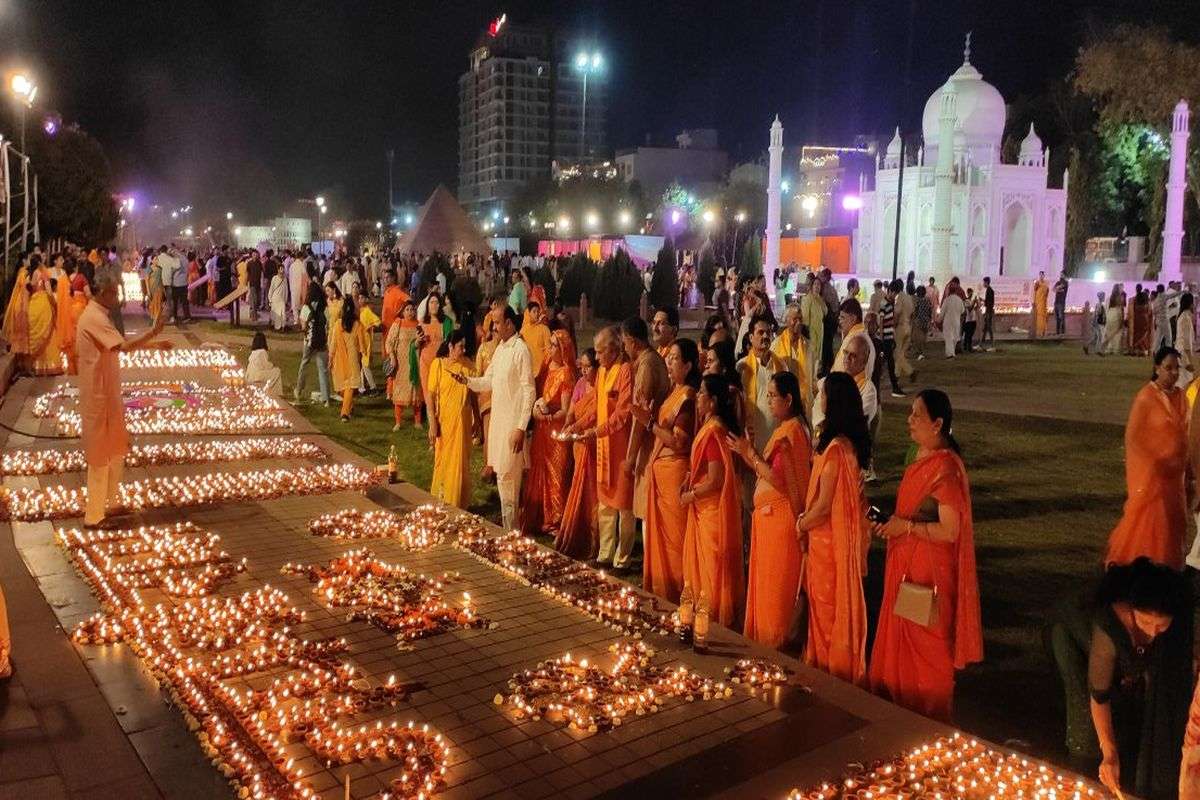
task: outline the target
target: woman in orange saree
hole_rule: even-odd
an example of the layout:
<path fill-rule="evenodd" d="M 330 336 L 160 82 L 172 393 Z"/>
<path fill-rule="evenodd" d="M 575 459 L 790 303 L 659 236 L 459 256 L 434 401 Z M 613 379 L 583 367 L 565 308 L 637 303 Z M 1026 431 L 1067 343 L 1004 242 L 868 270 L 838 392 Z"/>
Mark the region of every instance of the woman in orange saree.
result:
<path fill-rule="evenodd" d="M 1187 526 L 1186 479 L 1188 472 L 1188 420 L 1186 393 L 1175 386 L 1180 372 L 1179 353 L 1173 349 L 1163 347 L 1156 353 L 1153 380 L 1141 389 L 1133 402 L 1125 431 L 1127 497 L 1121 519 L 1110 535 L 1105 560 L 1106 565 L 1130 563 L 1141 555 L 1180 571 L 1184 566 L 1184 543 Z"/>
<path fill-rule="evenodd" d="M 428 392 L 430 367 L 435 359 L 443 341 L 449 337 L 453 324 L 442 310 L 442 297 L 435 292 L 426 299 L 426 311 L 418 332 L 418 361 L 420 384 L 423 394 L 423 403 L 427 408 L 433 404 Z"/>
<path fill-rule="evenodd" d="M 574 441 L 572 446 L 574 467 L 560 525 L 555 538 L 555 549 L 567 556 L 581 560 L 593 559 L 597 551 L 597 487 L 595 441 L 594 436 Z M 572 435 L 593 428 L 596 423 L 596 399 L 595 384 L 599 363 L 594 349 L 588 348 L 578 359 L 579 378 L 573 391 L 569 411 L 563 429 L 564 434 Z"/>
<path fill-rule="evenodd" d="M 804 511 L 797 520 L 796 531 L 807 548 L 805 583 L 809 604 L 809 625 L 805 662 L 855 685 L 864 685 L 866 678 L 867 613 L 862 581 L 866 571 L 866 556 L 869 540 L 865 517 L 866 506 L 862 484 L 862 470 L 869 462 L 871 444 L 858 388 L 853 378 L 844 372 L 831 372 L 825 380 L 824 411 Z"/>
<path fill-rule="evenodd" d="M 681 503 L 688 513 L 684 544 L 684 582 L 678 611 L 684 641 L 692 641 L 697 652 L 706 652 L 710 618 L 727 627 L 734 625 L 742 610 L 745 593 L 741 528 L 741 485 L 725 438 L 730 434 L 741 436 L 742 430 L 736 417 L 733 386 L 724 376 L 704 375 L 696 397 L 697 420 L 704 420 L 693 441 L 690 462 L 690 474 L 681 497 Z"/>
<path fill-rule="evenodd" d="M 917 447 L 917 457 L 906 470 L 898 490 L 895 514 L 885 522 L 873 524 L 876 533 L 888 540 L 883 599 L 871 660 L 870 685 L 873 691 L 906 708 L 947 723 L 951 721 L 955 671 L 983 658 L 981 613 L 975 563 L 972 509 L 967 474 L 951 431 L 952 411 L 948 397 L 939 390 L 927 389 L 915 398 L 908 420 L 910 435 Z M 929 626 L 896 614 L 897 597 L 902 583 L 934 588 L 934 608 Z"/>
<path fill-rule="evenodd" d="M 551 332 L 541 394 L 533 407 L 534 428 L 530 453 L 530 467 L 525 481 L 522 514 L 522 531 L 527 535 L 556 531 L 561 523 L 568 488 L 571 446 L 559 436 L 570 409 L 570 400 L 575 378 L 575 354 L 573 344 L 567 331 L 559 329 Z"/>
<path fill-rule="evenodd" d="M 77 374 L 76 334 L 78 321 L 91 296 L 90 286 L 85 275 L 77 270 L 69 277 L 69 292 L 68 309 L 66 314 L 68 323 L 62 343 L 63 349 L 67 357 L 68 374 Z"/>
<path fill-rule="evenodd" d="M 681 489 L 687 481 L 692 441 L 695 428 L 695 394 L 700 382 L 700 356 L 695 341 L 679 338 L 670 347 L 667 358 L 667 369 L 672 382 L 672 390 L 655 414 L 650 404 L 642 405 L 635 399 L 631 412 L 638 424 L 645 425 L 655 438 L 649 464 L 647 486 L 647 514 L 644 521 L 643 544 L 643 589 L 672 602 L 678 602 L 683 586 L 683 556 L 687 519 L 686 511 L 681 502 Z"/>
<path fill-rule="evenodd" d="M 750 437 L 729 438 L 730 447 L 741 456 L 757 477 L 752 520 L 752 533 L 744 636 L 776 649 L 785 643 L 795 609 L 802 572 L 803 558 L 795 531 L 796 518 L 803 513 L 811 467 L 812 449 L 804 413 L 804 396 L 795 373 L 784 371 L 772 376 L 767 393 L 770 410 L 777 424 L 761 456 L 755 451 Z"/>

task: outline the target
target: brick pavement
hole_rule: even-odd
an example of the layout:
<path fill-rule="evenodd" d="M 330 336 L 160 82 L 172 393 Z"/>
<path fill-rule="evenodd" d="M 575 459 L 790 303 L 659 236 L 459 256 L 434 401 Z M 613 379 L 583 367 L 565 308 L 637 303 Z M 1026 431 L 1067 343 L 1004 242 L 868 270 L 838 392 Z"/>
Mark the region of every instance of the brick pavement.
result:
<path fill-rule="evenodd" d="M 796 684 L 759 700 L 740 687 L 726 700 L 668 701 L 660 713 L 632 718 L 611 731 L 588 735 L 545 721 L 517 720 L 491 702 L 512 674 L 565 652 L 602 661 L 608 645 L 622 638 L 618 632 L 492 568 L 447 542 L 415 554 L 386 539 L 349 542 L 310 536 L 308 520 L 335 508 L 403 508 L 428 498 L 417 488 L 403 485 L 373 491 L 145 512 L 140 522 L 162 525 L 185 519 L 222 537 L 222 547 L 236 559 L 247 556 L 250 568 L 215 592 L 227 598 L 266 584 L 282 589 L 307 616 L 296 633 L 310 638 L 345 637 L 351 646 L 346 658 L 377 683 L 392 675 L 422 687 L 399 706 L 357 715 L 353 724 L 413 720 L 444 734 L 451 748 L 444 799 L 627 796 L 714 796 L 779 798 L 791 787 L 836 777 L 845 763 L 883 757 L 946 729 L 718 628 L 710 654 L 701 658 L 660 636 L 647 637 L 665 664 L 682 663 L 716 679 L 736 657 L 763 657 L 792 667 Z M 205 761 L 177 711 L 164 705 L 149 676 L 125 646 L 75 646 L 64 633 L 98 609 L 95 599 L 52 541 L 53 525 L 43 522 L 0 525 L 0 571 L 12 616 L 17 676 L 0 689 L 0 800 L 12 797 L 230 797 L 229 787 Z M 279 574 L 285 562 L 319 563 L 365 545 L 385 560 L 427 574 L 458 572 L 449 592 L 469 591 L 480 613 L 497 627 L 455 630 L 398 649 L 391 635 L 316 603 L 307 577 Z M 375 795 L 400 771 L 396 761 L 369 761 L 326 769 L 301 743 L 288 748 L 306 770 L 306 781 L 323 798 L 341 798 L 344 775 L 351 775 L 354 798 Z M 0 408 L 0 420 L 21 430 L 48 433 L 51 423 L 31 417 L 26 401 L 62 379 L 19 381 Z M 130 469 L 128 479 L 157 475 L 185 475 L 281 464 L 257 462 Z M 82 474 L 5 479 L 5 485 L 82 484 Z M 230 684 L 256 689 L 280 671 L 229 680 Z M 320 440 L 334 461 L 362 461 L 333 442 Z M 289 408 L 298 433 L 314 434 L 305 420 Z M 30 438 L 10 433 L 8 445 L 30 446 Z"/>

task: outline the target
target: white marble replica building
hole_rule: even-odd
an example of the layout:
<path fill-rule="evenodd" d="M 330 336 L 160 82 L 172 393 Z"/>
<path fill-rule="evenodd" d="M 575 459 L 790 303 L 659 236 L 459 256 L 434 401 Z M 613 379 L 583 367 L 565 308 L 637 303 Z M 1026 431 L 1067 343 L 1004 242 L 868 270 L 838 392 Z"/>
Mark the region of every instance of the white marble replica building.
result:
<path fill-rule="evenodd" d="M 1021 144 L 1017 164 L 1001 162 L 1001 144 L 1006 121 L 1005 101 L 997 89 L 985 81 L 970 61 L 969 36 L 963 64 L 926 102 L 922 121 L 924 146 L 918 153 L 916 164 L 904 166 L 898 274 L 902 277 L 912 269 L 922 281 L 933 275 L 941 286 L 951 277 L 983 276 L 1032 277 L 1044 270 L 1049 278 L 1059 275 L 1064 263 L 1065 219 L 1068 177 L 1064 172 L 1062 189 L 1048 188 L 1048 154 L 1032 126 Z M 892 269 L 901 146 L 898 130 L 876 168 L 873 190 L 862 192 L 863 205 L 855 234 L 855 271 L 861 275 L 891 275 Z"/>

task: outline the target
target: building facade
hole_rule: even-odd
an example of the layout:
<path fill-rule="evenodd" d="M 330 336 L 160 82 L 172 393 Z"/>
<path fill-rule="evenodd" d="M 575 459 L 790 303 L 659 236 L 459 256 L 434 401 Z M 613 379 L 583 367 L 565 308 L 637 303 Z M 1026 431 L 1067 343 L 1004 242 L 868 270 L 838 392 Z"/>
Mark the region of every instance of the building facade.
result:
<path fill-rule="evenodd" d="M 683 130 L 677 137 L 675 147 L 661 147 L 643 146 L 617 151 L 615 162 L 619 177 L 627 183 L 637 180 L 648 203 L 657 200 L 671 183 L 676 182 L 700 195 L 710 194 L 724 185 L 729 169 L 728 153 L 718 147 L 716 130 L 707 129 Z"/>
<path fill-rule="evenodd" d="M 1048 187 L 1048 154 L 1032 126 L 1022 142 L 1016 163 L 1002 163 L 1001 144 L 1006 122 L 1005 100 L 970 63 L 969 46 L 962 66 L 927 100 L 922 121 L 923 145 L 913 163 L 906 157 L 901 205 L 898 275 L 914 270 L 922 279 L 932 275 L 942 284 L 952 276 L 1035 276 L 1040 271 L 1057 276 L 1063 268 L 1066 220 L 1067 178 L 1064 174 L 1062 190 Z M 862 206 L 855 237 L 855 271 L 870 275 L 891 274 L 900 174 L 901 143 L 898 130 L 873 172 L 874 189 L 862 192 Z"/>
<path fill-rule="evenodd" d="M 605 82 L 596 74 L 587 79 L 585 125 L 585 74 L 575 69 L 565 41 L 560 43 L 552 30 L 540 26 L 510 24 L 503 16 L 492 23 L 470 54 L 470 67 L 459 79 L 459 168 L 458 199 L 468 211 L 477 214 L 500 209 L 529 181 L 550 176 L 553 159 L 579 160 L 605 150 L 606 109 Z"/>

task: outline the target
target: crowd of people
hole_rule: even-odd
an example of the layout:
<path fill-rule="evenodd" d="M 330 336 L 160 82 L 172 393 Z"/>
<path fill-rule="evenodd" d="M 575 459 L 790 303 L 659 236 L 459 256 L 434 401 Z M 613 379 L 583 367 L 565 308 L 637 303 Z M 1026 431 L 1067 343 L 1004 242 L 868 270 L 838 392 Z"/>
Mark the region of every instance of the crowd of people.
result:
<path fill-rule="evenodd" d="M 853 278 L 841 293 L 828 270 L 793 272 L 778 321 L 763 278 L 726 273 L 698 341 L 680 335 L 679 307 L 666 305 L 599 330 L 589 342 L 578 342 L 572 315 L 547 301 L 561 284 L 559 264 L 497 255 L 457 258 L 215 249 L 203 259 L 168 246 L 124 262 L 115 250 L 66 248 L 48 255 L 35 251 L 22 260 L 4 317 L 4 335 L 30 373 L 81 372 L 81 404 L 110 404 L 120 393 L 94 391 L 118 350 L 149 346 L 168 318 L 185 325 L 194 308 L 243 289 L 249 314 L 269 313 L 273 328 L 299 328 L 304 342 L 292 400 L 305 403 L 307 378 L 316 370 L 315 403 L 339 396 L 341 419 L 350 419 L 358 391 L 385 392 L 394 408 L 394 426 L 424 425 L 433 457 L 431 492 L 439 501 L 465 508 L 477 479 L 496 483 L 504 527 L 553 538 L 555 549 L 620 576 L 640 572 L 644 589 L 678 605 L 679 636 L 700 652 L 711 646 L 714 621 L 769 647 L 802 653 L 806 663 L 935 719 L 951 721 L 956 672 L 984 657 L 971 495 L 946 393 L 928 388 L 913 396 L 906 419 L 911 448 L 891 513 L 869 501 L 885 373 L 894 398 L 905 398 L 930 332 L 940 326 L 946 358 L 994 343 L 995 296 L 986 277 L 978 293 L 953 277 L 940 292 L 934 279 L 878 282 L 866 297 Z M 1188 725 L 1188 700 L 1192 691 L 1192 601 L 1184 566 L 1200 567 L 1200 552 L 1184 553 L 1200 458 L 1192 362 L 1195 323 L 1191 293 L 1172 285 L 1154 290 L 1129 341 L 1140 348 L 1143 329 L 1152 331 L 1154 375 L 1135 400 L 1126 431 L 1128 501 L 1108 546 L 1101 585 L 1082 588 L 1058 609 L 1045 637 L 1066 691 L 1068 748 L 1080 758 L 1099 757 L 1101 781 L 1149 797 L 1168 796 L 1200 775 L 1200 694 Z M 90 493 L 86 526 L 102 525 L 128 443 L 85 430 Z M 154 328 L 136 339 L 124 340 L 121 313 L 122 271 L 138 271 Z M 869 654 L 864 583 L 871 537 L 886 541 L 882 604 Z M 258 333 L 247 370 L 275 387 L 281 382 Z M 1033 334 L 1046 333 L 1049 286 L 1041 275 L 1034 285 Z M 1054 284 L 1055 331 L 1064 331 L 1066 279 Z M 472 447 L 483 446 L 485 474 L 471 474 Z M 377 352 L 385 378 L 377 388 L 371 361 Z M 533 278 L 550 269 L 551 286 Z M 0 669 L 8 642 L 0 635 Z"/>

